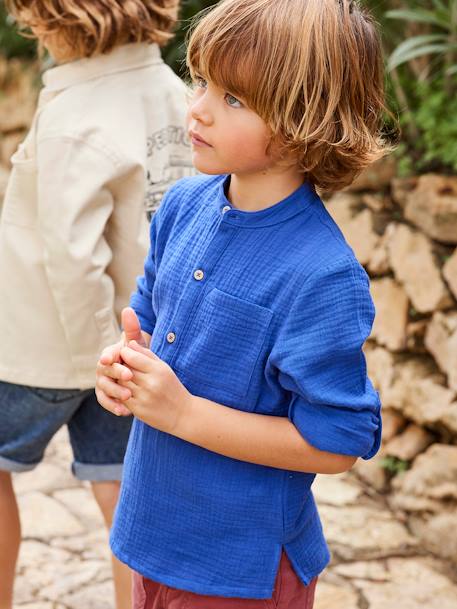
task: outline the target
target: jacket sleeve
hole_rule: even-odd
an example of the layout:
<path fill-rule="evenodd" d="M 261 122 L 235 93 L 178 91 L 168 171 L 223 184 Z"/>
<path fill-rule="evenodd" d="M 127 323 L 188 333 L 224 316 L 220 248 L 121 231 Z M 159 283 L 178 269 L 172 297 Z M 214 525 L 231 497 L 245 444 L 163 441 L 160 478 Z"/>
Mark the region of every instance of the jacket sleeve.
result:
<path fill-rule="evenodd" d="M 156 321 L 156 313 L 153 306 L 153 291 L 162 251 L 170 237 L 170 230 L 173 224 L 176 214 L 180 207 L 181 198 L 189 179 L 182 179 L 175 182 L 167 191 L 161 200 L 160 207 L 155 211 L 150 224 L 150 237 L 149 250 L 145 262 L 143 275 L 137 278 L 136 291 L 131 295 L 130 305 L 136 312 L 143 330 L 152 335 Z"/>
<path fill-rule="evenodd" d="M 362 348 L 370 333 L 374 317 L 374 307 L 370 296 L 368 276 L 356 261 L 348 257 L 313 273 L 308 279 L 293 304 L 272 355 L 278 371 L 280 385 L 290 393 L 289 418 L 307 442 L 323 451 L 366 458 L 372 457 L 379 449 L 381 437 L 381 422 L 379 397 L 367 376 L 366 363 Z"/>
<path fill-rule="evenodd" d="M 104 152 L 79 139 L 61 136 L 44 138 L 37 143 L 38 175 L 38 226 L 43 243 L 45 270 L 55 303 L 56 313 L 64 330 L 72 360 L 76 369 L 82 369 L 95 364 L 101 348 L 118 340 L 120 330 L 114 311 L 115 287 L 106 270 L 113 255 L 105 237 L 105 230 L 113 210 L 114 201 L 109 186 L 110 181 L 117 175 L 116 163 Z"/>

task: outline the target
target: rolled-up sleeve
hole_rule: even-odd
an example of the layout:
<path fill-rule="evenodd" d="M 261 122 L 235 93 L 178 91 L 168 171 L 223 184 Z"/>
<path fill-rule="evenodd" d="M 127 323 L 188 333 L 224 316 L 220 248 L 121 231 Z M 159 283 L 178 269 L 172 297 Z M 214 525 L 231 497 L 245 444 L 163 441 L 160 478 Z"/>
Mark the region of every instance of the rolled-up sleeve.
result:
<path fill-rule="evenodd" d="M 375 312 L 369 289 L 369 281 L 365 272 L 355 259 L 346 256 L 332 265 L 314 272 L 308 279 L 292 305 L 276 346 L 274 355 L 281 385 L 290 393 L 289 418 L 306 441 L 317 449 L 338 454 L 370 458 L 379 450 L 381 436 L 381 406 L 379 397 L 367 375 L 366 363 L 362 348 L 371 330 Z"/>

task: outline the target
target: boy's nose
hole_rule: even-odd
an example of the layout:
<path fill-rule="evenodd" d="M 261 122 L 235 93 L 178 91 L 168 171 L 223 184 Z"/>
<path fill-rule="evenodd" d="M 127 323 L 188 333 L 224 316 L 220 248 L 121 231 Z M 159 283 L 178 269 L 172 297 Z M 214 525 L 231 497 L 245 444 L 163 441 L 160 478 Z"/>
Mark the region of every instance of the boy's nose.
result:
<path fill-rule="evenodd" d="M 208 106 L 207 102 L 205 99 L 205 95 L 204 95 L 198 99 L 192 101 L 189 109 L 189 113 L 191 118 L 204 124 L 209 125 L 213 123 L 213 118 Z"/>

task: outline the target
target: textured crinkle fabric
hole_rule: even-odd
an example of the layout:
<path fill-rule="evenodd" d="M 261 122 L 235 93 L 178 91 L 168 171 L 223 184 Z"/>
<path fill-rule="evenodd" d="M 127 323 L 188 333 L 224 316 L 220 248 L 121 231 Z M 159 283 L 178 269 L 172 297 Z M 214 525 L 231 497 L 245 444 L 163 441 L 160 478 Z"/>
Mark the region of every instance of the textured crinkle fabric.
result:
<path fill-rule="evenodd" d="M 362 347 L 371 330 L 374 314 L 367 276 L 311 186 L 305 184 L 283 201 L 255 213 L 233 208 L 225 195 L 229 176 L 200 176 L 180 181 L 169 192 L 151 224 L 151 249 L 131 302 L 145 329 L 153 334 L 151 349 L 171 366 L 190 392 L 242 411 L 289 418 L 309 443 L 324 451 L 370 458 L 379 448 L 381 429 L 379 398 L 367 376 Z M 306 585 L 328 564 L 329 554 L 311 490 L 314 475 L 281 470 L 230 459 L 178 439 L 135 420 L 128 447 L 121 496 L 111 538 L 113 553 L 145 577 L 169 586 L 199 594 L 243 598 L 270 598 L 283 548 L 301 581 Z"/>

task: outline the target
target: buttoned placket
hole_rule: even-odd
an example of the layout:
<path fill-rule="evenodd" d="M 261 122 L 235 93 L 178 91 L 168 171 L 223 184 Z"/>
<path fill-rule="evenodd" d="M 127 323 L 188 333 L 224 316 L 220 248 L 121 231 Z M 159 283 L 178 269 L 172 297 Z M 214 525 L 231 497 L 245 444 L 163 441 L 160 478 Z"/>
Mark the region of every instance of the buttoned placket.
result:
<path fill-rule="evenodd" d="M 180 345 L 188 330 L 192 325 L 201 302 L 212 284 L 211 275 L 219 260 L 229 246 L 239 229 L 233 222 L 236 218 L 236 212 L 227 205 L 217 210 L 218 218 L 217 228 L 210 243 L 191 273 L 188 280 L 185 297 L 181 298 L 172 320 L 166 329 L 162 347 L 165 358 L 172 365 L 178 353 Z"/>

